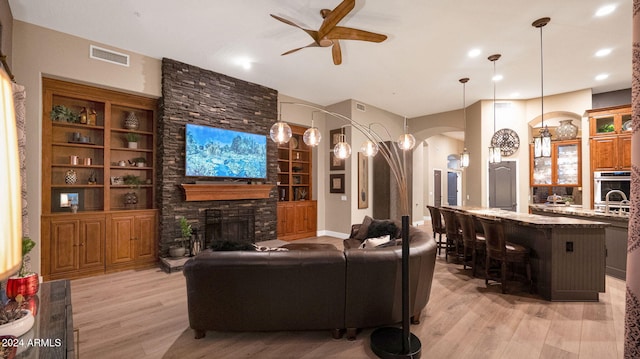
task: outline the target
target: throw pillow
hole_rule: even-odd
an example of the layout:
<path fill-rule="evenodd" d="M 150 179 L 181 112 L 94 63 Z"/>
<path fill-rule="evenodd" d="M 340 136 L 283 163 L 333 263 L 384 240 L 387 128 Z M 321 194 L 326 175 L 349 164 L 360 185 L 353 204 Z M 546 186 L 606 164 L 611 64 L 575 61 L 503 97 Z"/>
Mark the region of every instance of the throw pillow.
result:
<path fill-rule="evenodd" d="M 214 251 L 255 251 L 256 249 L 253 243 L 246 242 L 242 242 L 223 240 L 215 241 L 211 244 L 211 249 Z"/>
<path fill-rule="evenodd" d="M 379 237 L 385 235 L 389 235 L 393 238 L 397 238 L 396 237 L 399 231 L 399 229 L 393 221 L 389 220 L 375 220 L 375 218 L 369 226 L 366 238 L 372 238 Z"/>
<path fill-rule="evenodd" d="M 353 238 L 357 239 L 361 241 L 362 241 L 369 237 L 368 234 L 369 227 L 374 220 L 370 217 L 369 216 L 365 216 L 361 225 L 358 230 L 358 231 Z"/>
<path fill-rule="evenodd" d="M 385 235 L 375 238 L 368 238 L 361 244 L 360 249 L 377 247 L 378 246 L 382 244 L 390 241 L 390 235 Z"/>
<path fill-rule="evenodd" d="M 289 249 L 287 248 L 276 247 L 272 247 L 260 246 L 256 244 L 253 244 L 254 247 L 256 251 L 264 252 L 271 251 L 289 251 Z"/>

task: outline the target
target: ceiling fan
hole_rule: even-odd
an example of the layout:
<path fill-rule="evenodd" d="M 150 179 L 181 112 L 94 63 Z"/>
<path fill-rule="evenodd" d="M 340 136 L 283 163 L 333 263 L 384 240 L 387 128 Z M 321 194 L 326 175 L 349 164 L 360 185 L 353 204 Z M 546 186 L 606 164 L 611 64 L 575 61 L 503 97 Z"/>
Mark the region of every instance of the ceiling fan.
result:
<path fill-rule="evenodd" d="M 380 34 L 348 27 L 336 26 L 348 13 L 354 9 L 355 4 L 355 0 L 343 0 L 334 10 L 324 9 L 320 10 L 320 14 L 324 20 L 318 30 L 314 30 L 306 29 L 288 20 L 276 15 L 271 14 L 272 17 L 286 24 L 300 29 L 304 31 L 313 38 L 314 42 L 306 46 L 290 50 L 281 55 L 287 55 L 307 47 L 327 47 L 332 46 L 332 55 L 334 64 L 339 66 L 342 62 L 342 55 L 339 40 L 354 40 L 367 41 L 379 43 L 385 40 L 388 36 Z"/>

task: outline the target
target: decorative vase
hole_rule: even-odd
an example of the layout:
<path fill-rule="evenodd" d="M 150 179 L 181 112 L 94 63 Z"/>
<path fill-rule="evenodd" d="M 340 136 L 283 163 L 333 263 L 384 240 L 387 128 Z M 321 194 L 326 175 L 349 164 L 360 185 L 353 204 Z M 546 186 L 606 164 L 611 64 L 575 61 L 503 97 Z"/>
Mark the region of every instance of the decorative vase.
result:
<path fill-rule="evenodd" d="M 9 299 L 14 299 L 18 294 L 22 294 L 26 298 L 33 296 L 38 292 L 39 288 L 39 275 L 36 273 L 32 273 L 24 277 L 12 276 L 7 280 L 6 289 L 6 294 Z"/>
<path fill-rule="evenodd" d="M 572 123 L 571 118 L 566 120 L 561 120 L 559 125 L 556 130 L 557 138 L 560 140 L 567 140 L 576 139 L 578 131 L 578 127 Z"/>
<path fill-rule="evenodd" d="M 124 122 L 124 127 L 128 129 L 135 130 L 139 128 L 140 123 L 135 114 L 135 112 L 129 112 Z"/>
<path fill-rule="evenodd" d="M 75 184 L 77 181 L 77 174 L 75 170 L 71 169 L 67 171 L 65 175 L 65 183 L 68 184 Z"/>
<path fill-rule="evenodd" d="M 128 148 L 131 149 L 137 149 L 138 147 L 138 142 L 128 142 Z"/>
<path fill-rule="evenodd" d="M 34 317 L 30 310 L 23 310 L 24 315 L 20 318 L 2 325 L 0 325 L 0 335 L 5 336 L 11 335 L 15 337 L 19 337 L 21 336 L 31 329 L 35 321 Z"/>
<path fill-rule="evenodd" d="M 124 196 L 124 201 L 126 206 L 135 206 L 138 202 L 138 197 L 136 193 L 134 192 L 127 192 Z"/>

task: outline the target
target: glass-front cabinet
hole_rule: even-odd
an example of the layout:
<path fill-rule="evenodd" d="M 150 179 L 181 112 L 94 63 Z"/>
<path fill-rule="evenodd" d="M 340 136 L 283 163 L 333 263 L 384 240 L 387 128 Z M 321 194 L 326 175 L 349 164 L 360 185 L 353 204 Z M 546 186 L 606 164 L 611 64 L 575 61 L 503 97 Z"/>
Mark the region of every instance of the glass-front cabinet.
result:
<path fill-rule="evenodd" d="M 532 186 L 573 186 L 577 187 L 581 186 L 581 150 L 580 139 L 575 140 L 559 141 L 552 142 L 552 157 L 533 158 L 533 149 L 531 149 L 531 175 L 530 182 Z"/>

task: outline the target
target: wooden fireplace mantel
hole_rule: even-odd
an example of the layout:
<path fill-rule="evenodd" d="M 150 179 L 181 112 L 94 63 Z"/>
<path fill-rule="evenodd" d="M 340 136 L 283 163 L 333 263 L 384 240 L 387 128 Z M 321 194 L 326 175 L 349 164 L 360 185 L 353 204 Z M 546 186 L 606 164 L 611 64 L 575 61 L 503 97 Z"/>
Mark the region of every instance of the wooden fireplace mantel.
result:
<path fill-rule="evenodd" d="M 270 192 L 274 185 L 232 184 L 182 184 L 186 197 L 186 201 L 199 201 L 222 200 L 264 199 L 269 198 Z"/>

